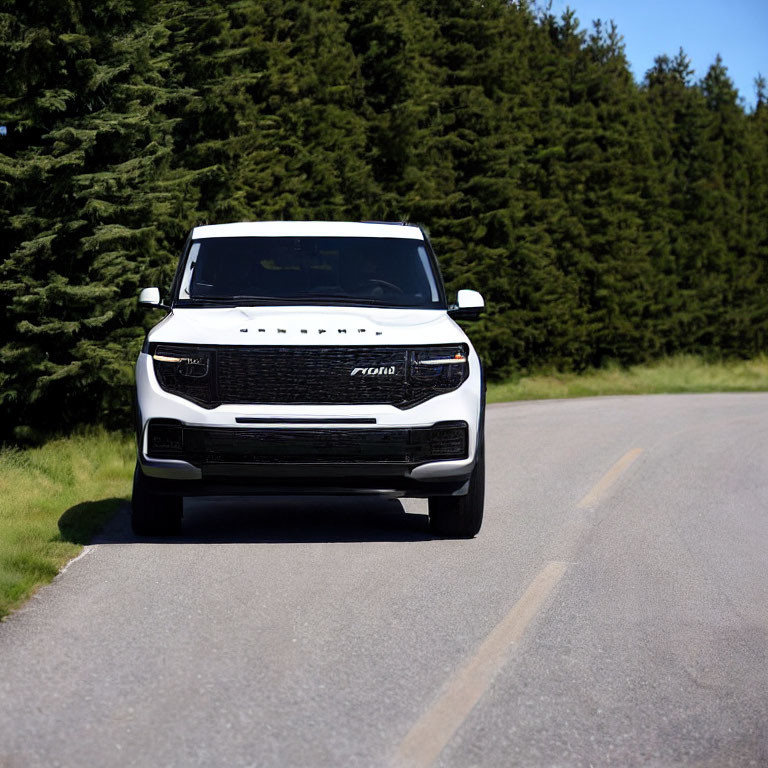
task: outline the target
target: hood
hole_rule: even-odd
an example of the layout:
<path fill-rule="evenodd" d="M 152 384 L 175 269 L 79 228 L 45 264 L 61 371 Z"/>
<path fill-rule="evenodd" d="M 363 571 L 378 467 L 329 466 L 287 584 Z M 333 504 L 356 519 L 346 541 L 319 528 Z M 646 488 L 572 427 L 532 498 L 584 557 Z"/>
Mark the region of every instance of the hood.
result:
<path fill-rule="evenodd" d="M 327 346 L 436 344 L 466 342 L 466 336 L 444 310 L 343 307 L 289 307 L 193 308 L 175 309 L 149 332 L 149 342 L 186 343 L 213 345 L 304 345 Z"/>

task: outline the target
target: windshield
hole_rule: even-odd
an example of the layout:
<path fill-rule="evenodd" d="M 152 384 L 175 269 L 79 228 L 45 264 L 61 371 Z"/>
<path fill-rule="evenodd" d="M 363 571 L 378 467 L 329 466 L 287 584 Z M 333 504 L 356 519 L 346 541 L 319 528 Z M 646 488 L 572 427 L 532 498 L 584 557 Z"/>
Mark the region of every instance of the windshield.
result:
<path fill-rule="evenodd" d="M 204 304 L 280 304 L 284 303 L 369 305 L 391 307 L 440 308 L 444 306 L 424 241 L 404 238 L 326 237 L 227 237 L 202 239 L 192 242 L 180 281 L 177 303 L 181 305 Z"/>

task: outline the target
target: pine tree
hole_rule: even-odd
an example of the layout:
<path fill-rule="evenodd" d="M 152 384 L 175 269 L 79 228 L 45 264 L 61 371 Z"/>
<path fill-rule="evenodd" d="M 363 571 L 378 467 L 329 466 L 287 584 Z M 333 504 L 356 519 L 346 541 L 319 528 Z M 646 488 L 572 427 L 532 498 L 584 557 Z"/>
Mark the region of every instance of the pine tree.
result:
<path fill-rule="evenodd" d="M 17 439 L 33 435 L 37 429 L 61 429 L 78 422 L 126 423 L 133 360 L 143 333 L 134 305 L 140 283 L 167 274 L 167 242 L 173 239 L 184 195 L 165 178 L 172 152 L 172 123 L 161 109 L 178 96 L 165 86 L 167 29 L 142 6 L 108 2 L 62 7 L 52 19 L 46 9 L 22 5 L 3 29 L 1 70 L 14 73 L 3 95 L 1 107 L 13 138 L 0 158 L 0 177 L 12 190 L 12 206 L 2 224 L 9 250 L 0 267 L 0 299 L 5 320 L 0 352 L 0 412 L 3 426 L 14 426 Z"/>

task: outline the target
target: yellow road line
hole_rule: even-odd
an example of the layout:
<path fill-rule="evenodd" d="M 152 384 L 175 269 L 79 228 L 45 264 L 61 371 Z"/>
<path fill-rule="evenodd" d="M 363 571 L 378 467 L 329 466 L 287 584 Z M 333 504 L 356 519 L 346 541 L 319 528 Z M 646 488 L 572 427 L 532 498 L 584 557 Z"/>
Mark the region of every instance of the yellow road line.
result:
<path fill-rule="evenodd" d="M 600 480 L 581 500 L 577 506 L 580 509 L 590 508 L 596 506 L 612 487 L 623 473 L 627 470 L 643 451 L 643 448 L 636 448 L 629 451 L 612 466 Z"/>
<path fill-rule="evenodd" d="M 451 678 L 443 692 L 430 708 L 421 716 L 400 744 L 393 762 L 394 767 L 425 768 L 432 764 L 491 684 L 496 674 L 505 664 L 515 643 L 519 642 L 528 626 L 562 577 L 567 567 L 566 563 L 550 562 L 544 568 L 509 612 L 490 633 L 467 663 Z"/>

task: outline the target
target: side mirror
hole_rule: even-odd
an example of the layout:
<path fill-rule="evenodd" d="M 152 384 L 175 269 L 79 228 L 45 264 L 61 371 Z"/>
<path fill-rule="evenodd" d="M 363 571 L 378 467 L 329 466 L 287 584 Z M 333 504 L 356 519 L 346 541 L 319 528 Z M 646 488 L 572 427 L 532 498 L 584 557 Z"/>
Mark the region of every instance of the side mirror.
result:
<path fill-rule="evenodd" d="M 161 301 L 161 298 L 159 288 L 155 287 L 143 288 L 139 295 L 138 302 L 139 306 L 149 308 L 165 308 Z"/>
<path fill-rule="evenodd" d="M 468 289 L 463 289 L 458 291 L 457 298 L 457 303 L 449 308 L 448 313 L 454 320 L 472 320 L 477 319 L 484 310 L 485 304 L 483 297 L 479 292 Z"/>

